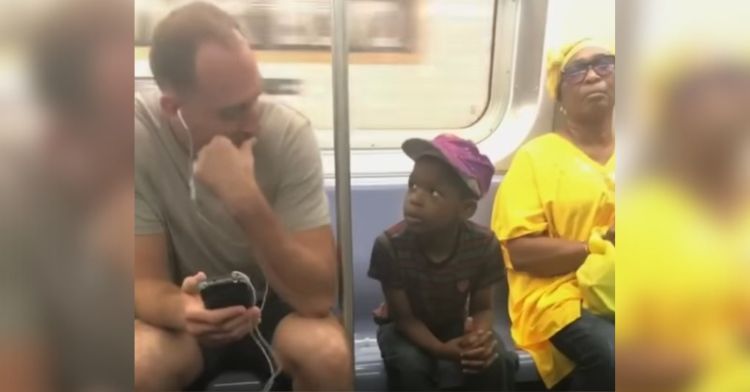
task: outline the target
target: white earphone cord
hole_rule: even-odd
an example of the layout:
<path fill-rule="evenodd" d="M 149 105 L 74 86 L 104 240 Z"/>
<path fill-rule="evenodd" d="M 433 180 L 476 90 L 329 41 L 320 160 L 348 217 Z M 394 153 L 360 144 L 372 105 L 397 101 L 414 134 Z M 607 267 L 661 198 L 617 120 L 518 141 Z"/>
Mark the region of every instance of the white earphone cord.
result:
<path fill-rule="evenodd" d="M 197 203 L 197 197 L 194 177 L 193 162 L 195 157 L 194 154 L 195 153 L 193 143 L 192 134 L 190 129 L 187 125 L 181 113 L 181 110 L 178 109 L 177 116 L 187 136 L 188 146 L 188 167 L 189 179 L 188 183 L 190 195 L 190 199 L 195 203 Z M 199 218 L 216 233 L 218 233 L 226 240 L 234 245 L 245 245 L 244 241 L 239 241 L 233 238 L 231 238 L 220 230 L 201 213 L 200 208 L 196 208 L 196 212 Z"/>
<path fill-rule="evenodd" d="M 264 392 L 269 391 L 275 380 L 281 372 L 281 366 L 277 367 L 273 358 L 273 348 L 263 336 L 256 325 L 250 334 L 253 340 L 259 348 L 266 360 L 269 368 L 270 376 L 266 382 L 263 389 Z M 188 140 L 189 159 L 188 160 L 189 184 L 190 198 L 194 203 L 196 200 L 193 166 L 194 150 L 191 132 L 178 108 L 177 115 L 186 133 Z M 245 279 L 251 290 L 253 301 L 257 298 L 256 290 L 249 277 L 240 271 L 233 271 Z M 220 233 L 211 222 L 202 215 L 199 208 L 196 208 L 197 215 L 213 230 Z M 269 290 L 269 285 L 267 281 L 260 306 L 261 314 L 265 306 L 267 297 Z M 230 242 L 235 242 L 231 238 Z"/>
<path fill-rule="evenodd" d="M 266 382 L 263 389 L 264 392 L 268 392 L 278 376 L 281 372 L 281 366 L 276 364 L 273 357 L 273 349 L 271 345 L 262 334 L 257 325 L 251 332 L 251 337 L 258 347 L 265 358 L 269 367 L 270 377 Z M 236 274 L 242 277 L 244 281 L 248 283 L 251 290 L 253 300 L 257 299 L 256 290 L 249 276 L 240 271 L 234 271 L 233 274 Z M 266 282 L 263 297 L 260 306 L 261 313 L 265 307 L 270 285 Z"/>

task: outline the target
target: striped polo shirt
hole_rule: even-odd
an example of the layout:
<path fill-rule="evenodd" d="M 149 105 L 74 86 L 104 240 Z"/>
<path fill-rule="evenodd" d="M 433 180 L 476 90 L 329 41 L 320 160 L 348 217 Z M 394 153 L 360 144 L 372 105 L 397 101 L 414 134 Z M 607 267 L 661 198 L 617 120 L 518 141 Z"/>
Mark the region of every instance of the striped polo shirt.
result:
<path fill-rule="evenodd" d="M 499 244 L 494 234 L 489 229 L 467 220 L 460 228 L 456 247 L 448 259 L 440 263 L 431 262 L 421 250 L 413 233 L 407 229 L 407 225 L 402 221 L 387 230 L 376 239 L 373 247 L 368 276 L 381 282 L 385 289 L 402 289 L 406 292 L 413 314 L 420 320 L 440 339 L 444 341 L 461 335 L 464 321 L 466 317 L 471 293 L 496 283 L 505 277 L 505 269 Z"/>

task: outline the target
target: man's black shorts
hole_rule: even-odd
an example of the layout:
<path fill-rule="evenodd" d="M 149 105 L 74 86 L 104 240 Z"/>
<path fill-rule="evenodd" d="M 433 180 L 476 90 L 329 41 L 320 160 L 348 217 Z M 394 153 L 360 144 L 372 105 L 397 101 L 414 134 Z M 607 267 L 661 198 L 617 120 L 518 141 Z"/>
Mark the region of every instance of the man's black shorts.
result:
<path fill-rule="evenodd" d="M 270 372 L 267 361 L 254 340 L 249 336 L 244 339 L 225 347 L 217 348 L 202 348 L 204 367 L 204 372 L 187 390 L 200 390 L 205 388 L 209 382 L 223 372 L 230 371 L 248 371 L 254 373 L 265 382 L 270 376 Z M 267 301 L 263 309 L 261 317 L 262 321 L 259 327 L 261 333 L 271 344 L 274 331 L 282 319 L 293 311 L 291 307 L 282 301 L 274 293 L 269 293 Z M 274 384 L 273 390 L 291 390 L 291 380 L 282 372 Z"/>

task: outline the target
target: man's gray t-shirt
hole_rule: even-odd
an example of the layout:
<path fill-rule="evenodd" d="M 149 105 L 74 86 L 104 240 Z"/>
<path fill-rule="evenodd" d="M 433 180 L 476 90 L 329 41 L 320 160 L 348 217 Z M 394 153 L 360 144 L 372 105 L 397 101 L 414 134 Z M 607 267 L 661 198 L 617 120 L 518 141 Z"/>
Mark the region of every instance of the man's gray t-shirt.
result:
<path fill-rule="evenodd" d="M 156 88 L 137 92 L 135 102 L 135 235 L 166 234 L 169 245 L 169 260 L 174 282 L 179 283 L 186 277 L 203 270 L 209 277 L 238 270 L 248 274 L 257 288 L 262 287 L 264 279 L 255 261 L 253 246 L 218 201 L 196 181 L 198 204 L 190 198 L 189 183 L 191 163 L 186 149 L 179 144 L 159 105 L 160 93 Z M 260 114 L 260 129 L 254 149 L 256 179 L 266 199 L 286 230 L 293 232 L 316 228 L 331 223 L 323 184 L 322 167 L 316 140 L 309 121 L 303 115 L 284 105 L 261 98 L 257 103 Z M 174 132 L 186 131 L 178 127 Z"/>

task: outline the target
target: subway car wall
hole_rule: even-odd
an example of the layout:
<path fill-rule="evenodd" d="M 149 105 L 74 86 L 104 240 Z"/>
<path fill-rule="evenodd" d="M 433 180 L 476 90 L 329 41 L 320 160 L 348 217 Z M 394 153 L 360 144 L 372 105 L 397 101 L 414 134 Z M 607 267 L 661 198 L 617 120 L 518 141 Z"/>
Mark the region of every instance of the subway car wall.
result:
<path fill-rule="evenodd" d="M 388 390 L 371 312 L 383 301 L 380 285 L 366 276 L 374 237 L 402 217 L 401 207 L 412 162 L 397 148 L 407 137 L 428 137 L 447 132 L 473 139 L 498 166 L 489 194 L 479 204 L 473 221 L 489 226 L 493 199 L 513 151 L 523 142 L 536 135 L 552 130 L 556 119 L 556 106 L 543 94 L 542 67 L 545 50 L 583 35 L 614 41 L 614 1 L 546 1 L 524 2 L 500 0 L 418 0 L 410 1 L 350 1 L 349 107 L 351 122 L 351 154 L 354 315 L 354 349 L 357 390 Z M 336 216 L 334 185 L 332 68 L 330 54 L 330 1 L 216 1 L 238 18 L 256 46 L 266 94 L 300 111 L 311 120 L 317 135 L 326 176 L 326 188 L 333 223 Z M 150 32 L 155 22 L 178 3 L 142 0 L 136 3 L 136 89 L 154 88 L 147 60 Z M 536 389 L 542 385 L 531 356 L 519 349 L 519 370 L 516 377 L 520 389 Z M 506 347 L 513 348 L 504 290 L 496 302 L 496 327 Z M 252 382 L 250 375 L 227 374 L 213 384 L 218 391 L 225 384 Z M 376 27 L 386 20 L 390 23 L 387 28 Z"/>

